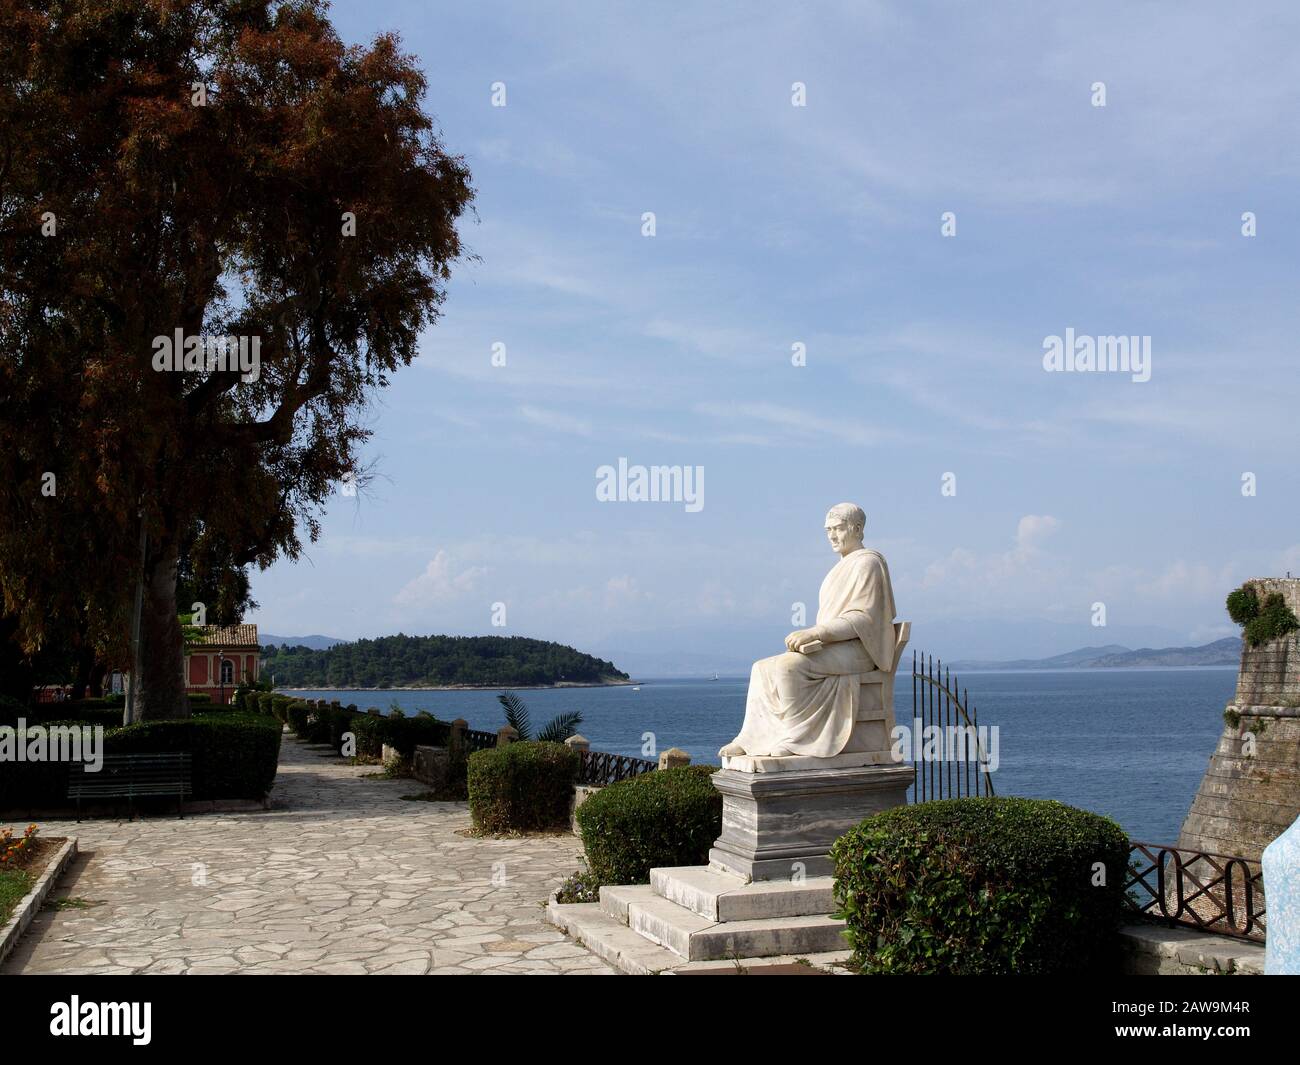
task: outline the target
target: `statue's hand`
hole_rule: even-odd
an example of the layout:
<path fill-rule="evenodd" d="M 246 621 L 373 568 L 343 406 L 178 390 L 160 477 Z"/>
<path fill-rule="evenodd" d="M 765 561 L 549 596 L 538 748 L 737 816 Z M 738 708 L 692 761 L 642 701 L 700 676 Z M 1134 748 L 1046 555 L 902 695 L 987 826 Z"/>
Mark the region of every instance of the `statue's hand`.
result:
<path fill-rule="evenodd" d="M 789 633 L 784 641 L 788 651 L 799 652 L 803 646 L 818 639 L 818 636 L 815 629 L 804 629 Z"/>

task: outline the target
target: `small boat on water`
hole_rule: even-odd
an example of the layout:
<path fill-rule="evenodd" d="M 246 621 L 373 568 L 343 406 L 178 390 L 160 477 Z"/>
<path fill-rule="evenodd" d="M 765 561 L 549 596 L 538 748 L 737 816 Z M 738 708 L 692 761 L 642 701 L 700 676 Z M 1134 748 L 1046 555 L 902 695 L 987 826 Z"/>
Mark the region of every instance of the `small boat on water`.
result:
<path fill-rule="evenodd" d="M 631 690 L 635 692 L 639 692 L 641 690 L 639 686 L 633 686 Z"/>

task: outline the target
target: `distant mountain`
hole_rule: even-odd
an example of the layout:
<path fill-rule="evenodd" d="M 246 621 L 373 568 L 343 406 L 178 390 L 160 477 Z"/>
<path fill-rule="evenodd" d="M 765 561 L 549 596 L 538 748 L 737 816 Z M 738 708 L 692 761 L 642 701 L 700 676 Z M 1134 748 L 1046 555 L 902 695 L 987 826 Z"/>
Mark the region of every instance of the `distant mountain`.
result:
<path fill-rule="evenodd" d="M 279 646 L 304 646 L 314 650 L 324 650 L 346 641 L 322 635 L 296 636 L 281 636 L 269 634 L 259 634 L 259 640 L 262 646 L 274 645 Z"/>
<path fill-rule="evenodd" d="M 1227 637 L 1212 643 L 1196 647 L 1144 648 L 1134 650 L 1118 645 L 1085 648 L 1048 658 L 1005 661 L 957 661 L 944 664 L 953 670 L 984 671 L 1114 668 L 1149 668 L 1195 666 L 1239 665 L 1241 655 L 1241 640 L 1237 637 Z"/>
<path fill-rule="evenodd" d="M 1227 637 L 1209 644 L 1195 647 L 1177 647 L 1158 649 L 1146 648 L 1104 656 L 1087 664 L 1089 668 L 1148 668 L 1186 666 L 1240 665 L 1242 642 L 1239 637 Z"/>

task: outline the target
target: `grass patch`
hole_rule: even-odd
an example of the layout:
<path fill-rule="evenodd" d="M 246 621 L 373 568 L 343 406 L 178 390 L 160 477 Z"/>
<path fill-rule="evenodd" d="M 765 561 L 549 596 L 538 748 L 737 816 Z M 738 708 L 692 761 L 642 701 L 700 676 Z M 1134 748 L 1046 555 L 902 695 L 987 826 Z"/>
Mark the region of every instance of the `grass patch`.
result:
<path fill-rule="evenodd" d="M 23 870 L 0 870 L 0 925 L 6 923 L 19 903 L 31 889 L 34 879 L 30 874 Z"/>
<path fill-rule="evenodd" d="M 79 897 L 68 897 L 56 899 L 48 899 L 43 908 L 47 910 L 59 912 L 71 910 L 85 910 L 102 904 L 102 900 L 92 900 Z"/>

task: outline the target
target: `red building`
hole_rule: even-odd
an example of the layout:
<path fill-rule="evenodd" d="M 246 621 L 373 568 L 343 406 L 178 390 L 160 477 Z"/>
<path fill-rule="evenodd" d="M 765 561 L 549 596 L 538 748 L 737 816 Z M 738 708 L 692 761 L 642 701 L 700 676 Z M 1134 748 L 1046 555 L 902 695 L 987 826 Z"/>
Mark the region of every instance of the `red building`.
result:
<path fill-rule="evenodd" d="M 260 649 L 256 624 L 239 624 L 230 626 L 207 625 L 193 627 L 198 631 L 185 648 L 185 677 L 187 693 L 207 693 L 214 702 L 229 703 L 235 687 L 244 682 L 254 682 L 258 679 L 260 664 Z"/>

